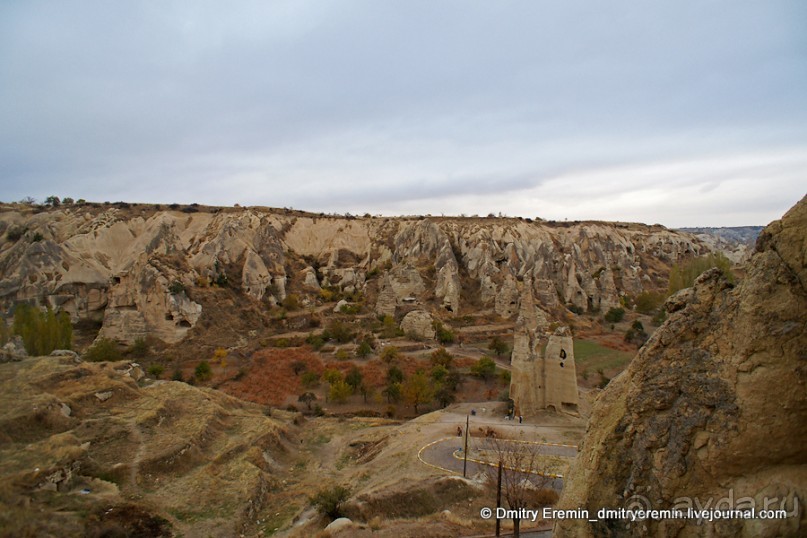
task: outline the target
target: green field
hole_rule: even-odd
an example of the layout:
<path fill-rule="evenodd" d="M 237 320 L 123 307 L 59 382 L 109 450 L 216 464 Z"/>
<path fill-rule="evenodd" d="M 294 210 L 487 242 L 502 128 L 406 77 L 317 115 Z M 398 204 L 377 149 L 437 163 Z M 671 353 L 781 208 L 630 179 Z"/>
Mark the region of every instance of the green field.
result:
<path fill-rule="evenodd" d="M 585 372 L 594 373 L 601 369 L 605 371 L 614 370 L 623 370 L 633 357 L 632 353 L 611 349 L 590 340 L 574 339 L 574 355 L 578 374 Z"/>

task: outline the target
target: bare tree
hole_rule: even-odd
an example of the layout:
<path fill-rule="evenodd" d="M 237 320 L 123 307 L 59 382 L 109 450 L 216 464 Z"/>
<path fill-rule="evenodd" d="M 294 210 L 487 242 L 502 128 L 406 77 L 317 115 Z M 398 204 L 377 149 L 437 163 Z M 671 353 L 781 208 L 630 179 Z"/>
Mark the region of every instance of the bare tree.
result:
<path fill-rule="evenodd" d="M 502 471 L 501 492 L 511 512 L 515 537 L 520 537 L 520 521 L 524 510 L 537 510 L 545 506 L 553 504 L 557 499 L 557 493 L 550 487 L 555 477 L 547 471 L 541 457 L 541 446 L 534 443 L 495 438 L 479 439 L 477 447 L 481 460 L 486 462 L 485 470 L 495 485 L 498 481 L 498 464 L 502 462 Z"/>

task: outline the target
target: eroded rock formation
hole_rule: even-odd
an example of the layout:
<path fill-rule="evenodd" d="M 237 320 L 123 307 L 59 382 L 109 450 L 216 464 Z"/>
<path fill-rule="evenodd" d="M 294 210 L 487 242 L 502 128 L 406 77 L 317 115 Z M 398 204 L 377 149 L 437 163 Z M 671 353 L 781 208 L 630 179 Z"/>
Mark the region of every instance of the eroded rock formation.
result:
<path fill-rule="evenodd" d="M 586 508 L 595 515 L 600 508 L 640 507 L 660 509 L 713 506 L 721 501 L 721 508 L 764 506 L 786 509 L 790 515 L 783 519 L 737 519 L 696 522 L 682 519 L 648 520 L 639 523 L 613 519 L 592 523 L 582 520 L 563 521 L 556 526 L 556 536 L 804 536 L 807 531 L 807 432 L 807 327 L 807 199 L 803 199 L 780 220 L 769 225 L 759 237 L 744 279 L 735 288 L 715 269 L 703 274 L 692 288 L 679 292 L 666 303 L 670 315 L 619 377 L 614 378 L 595 403 L 581 452 L 571 472 L 559 505 L 564 508 Z"/>
<path fill-rule="evenodd" d="M 311 294 L 302 304 L 318 301 L 320 287 L 363 296 L 376 313 L 400 318 L 414 306 L 451 316 L 493 307 L 502 318 L 516 318 L 527 293 L 541 310 L 600 309 L 619 303 L 619 297 L 664 285 L 672 262 L 708 251 L 695 237 L 661 227 L 632 224 L 530 222 L 516 219 L 444 218 L 379 218 L 327 217 L 288 211 L 253 208 L 187 208 L 167 210 L 145 205 L 87 205 L 46 209 L 17 205 L 0 206 L 0 303 L 8 309 L 15 301 L 29 301 L 69 311 L 74 321 L 88 319 L 104 323 L 104 334 L 129 343 L 146 332 L 170 343 L 182 339 L 203 315 L 192 291 L 208 285 L 223 285 L 240 290 L 246 300 L 278 305 L 293 287 L 297 294 Z"/>

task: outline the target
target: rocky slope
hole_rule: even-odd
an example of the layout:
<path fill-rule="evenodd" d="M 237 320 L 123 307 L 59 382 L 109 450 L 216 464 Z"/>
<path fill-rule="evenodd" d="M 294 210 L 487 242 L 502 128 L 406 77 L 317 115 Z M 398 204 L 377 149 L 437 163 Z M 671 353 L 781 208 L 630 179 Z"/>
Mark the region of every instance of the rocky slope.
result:
<path fill-rule="evenodd" d="M 32 358 L 0 365 L 0 531 L 0 536 L 234 536 L 253 524 L 269 490 L 279 486 L 277 474 L 284 469 L 289 450 L 288 431 L 293 429 L 281 411 L 269 418 L 261 406 L 248 404 L 217 391 L 196 388 L 180 382 L 146 381 L 140 368 L 127 363 L 77 363 L 70 356 Z"/>
<path fill-rule="evenodd" d="M 0 302 L 7 310 L 16 301 L 31 300 L 69 311 L 74 321 L 91 320 L 104 323 L 101 334 L 127 343 L 148 334 L 170 344 L 182 340 L 205 314 L 199 292 L 212 284 L 227 285 L 241 292 L 245 300 L 274 304 L 281 301 L 293 290 L 304 306 L 317 304 L 321 287 L 362 294 L 379 314 L 403 315 L 412 303 L 450 317 L 488 307 L 504 318 L 515 318 L 525 297 L 545 311 L 604 309 L 619 303 L 620 296 L 665 286 L 670 265 L 682 258 L 704 253 L 710 249 L 691 235 L 655 226 L 601 222 L 551 223 L 513 219 L 332 217 L 257 208 L 199 208 L 191 206 L 174 210 L 134 204 L 86 205 L 46 209 L 11 204 L 0 209 Z"/>
<path fill-rule="evenodd" d="M 593 515 L 601 508 L 695 508 L 710 507 L 762 508 L 767 498 L 772 508 L 784 508 L 791 514 L 783 520 L 741 519 L 702 522 L 673 519 L 635 522 L 613 519 L 590 523 L 584 520 L 568 520 L 556 525 L 556 536 L 804 536 L 807 531 L 804 503 L 807 495 L 807 328 L 807 199 L 803 199 L 780 220 L 769 225 L 757 240 L 756 251 L 747 266 L 747 275 L 735 289 L 715 270 L 702 274 L 695 286 L 671 297 L 666 305 L 670 315 L 633 360 L 627 370 L 609 384 L 594 406 L 583 446 L 560 502 L 564 508 L 587 508 Z"/>

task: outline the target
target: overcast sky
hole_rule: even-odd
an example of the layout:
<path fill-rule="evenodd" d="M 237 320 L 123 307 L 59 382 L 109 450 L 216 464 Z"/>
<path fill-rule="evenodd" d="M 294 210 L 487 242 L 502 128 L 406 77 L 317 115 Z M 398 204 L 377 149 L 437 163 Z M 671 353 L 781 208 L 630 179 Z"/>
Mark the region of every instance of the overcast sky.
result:
<path fill-rule="evenodd" d="M 529 1 L 201 1 L 0 1 L 0 200 L 54 195 L 93 200 L 287 206 L 310 211 L 397 214 L 501 214 L 548 218 L 628 220 L 676 226 L 765 224 L 781 215 L 807 192 L 807 8 L 805 0 Z"/>

